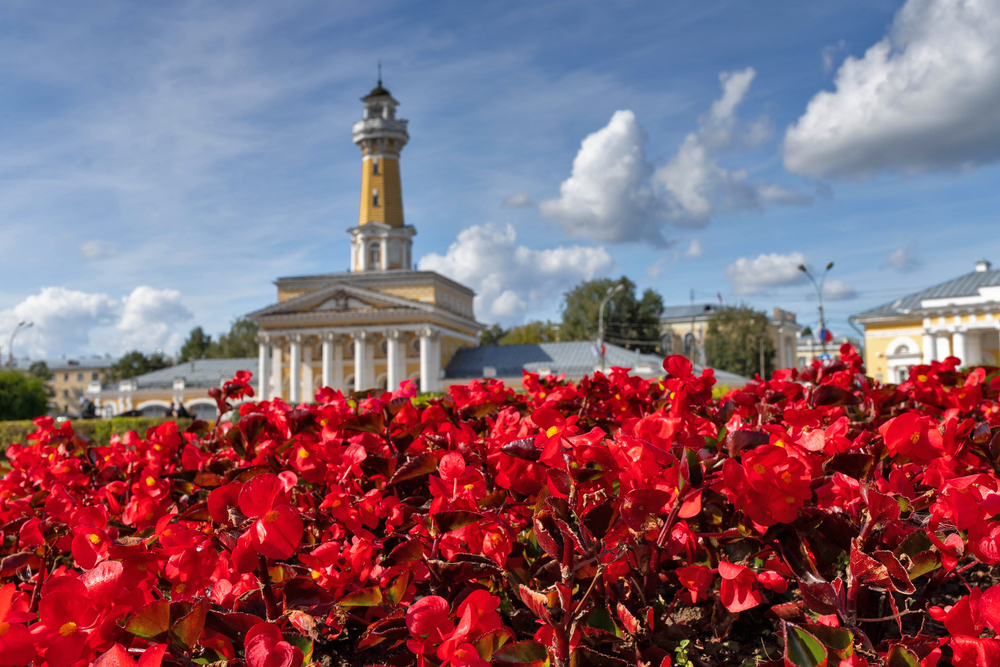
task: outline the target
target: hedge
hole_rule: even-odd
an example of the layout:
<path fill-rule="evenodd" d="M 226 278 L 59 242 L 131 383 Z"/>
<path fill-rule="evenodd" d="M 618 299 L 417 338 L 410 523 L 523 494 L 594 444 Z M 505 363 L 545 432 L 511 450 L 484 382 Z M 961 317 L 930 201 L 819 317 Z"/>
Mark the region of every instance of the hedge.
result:
<path fill-rule="evenodd" d="M 75 433 L 102 444 L 107 444 L 110 440 L 112 434 L 122 435 L 131 430 L 137 431 L 141 436 L 145 436 L 147 430 L 167 421 L 175 421 L 178 425 L 179 430 L 184 430 L 192 421 L 191 419 L 177 418 L 135 417 L 123 417 L 106 420 L 76 420 L 72 422 Z M 24 443 L 26 436 L 36 430 L 34 423 L 29 420 L 7 421 L 0 422 L 0 453 L 9 445 L 16 442 Z"/>

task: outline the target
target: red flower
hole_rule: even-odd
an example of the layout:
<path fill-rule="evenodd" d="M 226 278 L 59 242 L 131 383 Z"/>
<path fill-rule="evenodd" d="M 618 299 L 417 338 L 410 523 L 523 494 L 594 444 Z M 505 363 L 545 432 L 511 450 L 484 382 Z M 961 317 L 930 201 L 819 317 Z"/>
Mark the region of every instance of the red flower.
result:
<path fill-rule="evenodd" d="M 35 615 L 28 612 L 29 602 L 25 594 L 17 591 L 15 584 L 11 583 L 0 588 L 0 664 L 7 665 L 26 665 L 33 659 L 35 652 L 32 637 L 24 623 L 33 620 Z"/>
<path fill-rule="evenodd" d="M 676 572 L 681 583 L 685 588 L 685 593 L 689 599 L 691 604 L 695 604 L 700 600 L 706 600 L 708 591 L 713 579 L 710 568 L 702 566 L 687 566 L 676 569 Z"/>
<path fill-rule="evenodd" d="M 276 474 L 264 473 L 253 478 L 242 487 L 239 498 L 240 509 L 245 516 L 257 519 L 248 531 L 254 547 L 258 553 L 264 556 L 277 559 L 289 558 L 297 550 L 304 530 L 302 521 L 297 511 L 287 503 L 287 490 L 282 480 Z"/>
<path fill-rule="evenodd" d="M 244 644 L 247 667 L 299 667 L 303 660 L 303 653 L 299 648 L 284 640 L 278 627 L 270 623 L 259 623 L 248 630 Z"/>
<path fill-rule="evenodd" d="M 731 612 L 735 613 L 755 607 L 762 602 L 762 595 L 757 588 L 757 579 L 750 568 L 734 564 L 724 561 L 720 561 L 718 570 L 722 578 L 721 593 L 722 604 Z"/>

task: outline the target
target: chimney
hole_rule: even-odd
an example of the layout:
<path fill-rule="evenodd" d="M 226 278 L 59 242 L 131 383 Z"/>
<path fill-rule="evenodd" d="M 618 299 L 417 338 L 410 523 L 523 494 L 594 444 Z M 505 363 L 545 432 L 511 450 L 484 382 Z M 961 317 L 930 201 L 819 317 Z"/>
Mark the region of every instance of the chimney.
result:
<path fill-rule="evenodd" d="M 981 259 L 976 262 L 975 268 L 976 272 L 985 272 L 991 270 L 991 263 L 985 259 Z"/>

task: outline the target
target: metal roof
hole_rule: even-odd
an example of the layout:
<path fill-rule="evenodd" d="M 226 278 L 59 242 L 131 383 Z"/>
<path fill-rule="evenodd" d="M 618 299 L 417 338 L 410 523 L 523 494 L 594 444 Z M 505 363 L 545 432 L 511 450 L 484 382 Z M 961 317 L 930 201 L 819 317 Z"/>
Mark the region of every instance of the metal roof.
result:
<path fill-rule="evenodd" d="M 202 359 L 191 362 L 187 362 L 154 371 L 131 378 L 137 385 L 137 390 L 152 389 L 172 389 L 174 380 L 182 379 L 185 381 L 185 388 L 205 388 L 221 386 L 221 383 L 232 379 L 237 371 L 244 370 L 257 374 L 258 358 L 230 358 L 228 359 Z M 103 388 L 108 391 L 117 391 L 119 383 L 109 383 Z M 255 381 L 250 383 L 256 388 Z"/>
<path fill-rule="evenodd" d="M 914 293 L 853 316 L 858 319 L 876 318 L 904 314 L 921 310 L 921 302 L 927 299 L 941 299 L 955 297 L 978 296 L 980 287 L 988 287 L 1000 285 L 1000 270 L 988 270 L 984 271 L 975 271 Z"/>
<path fill-rule="evenodd" d="M 686 305 L 665 307 L 662 312 L 660 318 L 661 322 L 677 319 L 689 319 L 693 317 L 704 316 L 709 316 L 719 310 L 720 306 L 717 304 L 704 303 L 702 304 L 690 304 Z"/>
<path fill-rule="evenodd" d="M 13 359 L 12 369 L 25 371 L 29 370 L 31 365 L 40 361 L 45 363 L 49 370 L 53 372 L 59 372 L 108 368 L 117 362 L 118 358 L 98 357 L 79 357 L 75 358 L 37 359 Z"/>

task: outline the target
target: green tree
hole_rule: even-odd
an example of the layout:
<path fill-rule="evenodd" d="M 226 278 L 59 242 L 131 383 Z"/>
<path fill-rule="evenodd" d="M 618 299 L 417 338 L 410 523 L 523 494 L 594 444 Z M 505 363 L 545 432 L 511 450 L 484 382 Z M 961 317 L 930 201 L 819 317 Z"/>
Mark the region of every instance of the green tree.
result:
<path fill-rule="evenodd" d="M 561 340 L 595 340 L 598 332 L 599 306 L 609 290 L 621 283 L 625 288 L 616 293 L 605 306 L 604 315 L 605 341 L 630 349 L 638 349 L 644 352 L 655 352 L 659 345 L 660 335 L 660 320 L 663 310 L 663 299 L 654 289 L 645 289 L 640 300 L 636 295 L 636 284 L 624 276 L 619 279 L 599 279 L 583 282 L 565 293 L 562 313 Z"/>
<path fill-rule="evenodd" d="M 210 344 L 207 356 L 211 358 L 245 358 L 257 356 L 258 352 L 257 335 L 259 326 L 254 322 L 245 318 L 238 318 L 232 323 L 229 333 L 220 335 L 218 341 Z"/>
<path fill-rule="evenodd" d="M 212 342 L 212 337 L 204 332 L 200 325 L 191 330 L 189 336 L 182 346 L 179 353 L 178 359 L 178 363 L 200 359 L 208 355 Z"/>
<path fill-rule="evenodd" d="M 483 346 L 490 346 L 499 345 L 500 341 L 507 332 L 498 324 L 494 324 L 479 332 L 479 344 Z"/>
<path fill-rule="evenodd" d="M 43 380 L 32 375 L 13 370 L 0 371 L 0 420 L 27 420 L 46 414 L 48 407 L 48 394 Z"/>
<path fill-rule="evenodd" d="M 807 324 L 801 331 L 800 333 L 802 337 L 808 336 L 812 336 L 813 334 L 811 327 Z"/>
<path fill-rule="evenodd" d="M 766 313 L 754 310 L 746 305 L 721 307 L 708 321 L 705 337 L 706 358 L 709 365 L 715 368 L 745 376 L 751 377 L 760 372 L 761 345 L 763 347 L 765 379 L 769 378 L 774 369 L 775 351 L 773 342 L 767 331 L 768 319 Z"/>
<path fill-rule="evenodd" d="M 50 399 L 55 396 L 55 390 L 49 382 L 54 378 L 45 361 L 36 361 L 31 364 L 28 371 L 28 375 L 42 381 L 47 395 Z"/>
<path fill-rule="evenodd" d="M 171 360 L 159 352 L 150 355 L 146 355 L 136 349 L 123 355 L 111 368 L 109 376 L 112 381 L 118 381 L 130 378 L 173 365 Z"/>
<path fill-rule="evenodd" d="M 532 321 L 522 325 L 513 327 L 505 332 L 499 341 L 499 345 L 509 345 L 554 342 L 559 340 L 560 326 L 549 321 Z"/>

